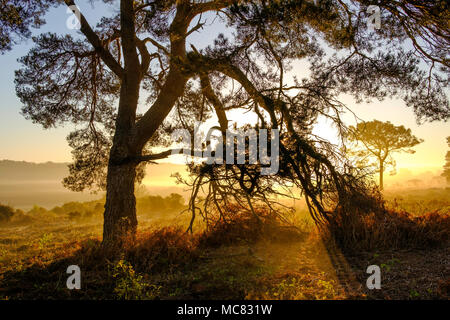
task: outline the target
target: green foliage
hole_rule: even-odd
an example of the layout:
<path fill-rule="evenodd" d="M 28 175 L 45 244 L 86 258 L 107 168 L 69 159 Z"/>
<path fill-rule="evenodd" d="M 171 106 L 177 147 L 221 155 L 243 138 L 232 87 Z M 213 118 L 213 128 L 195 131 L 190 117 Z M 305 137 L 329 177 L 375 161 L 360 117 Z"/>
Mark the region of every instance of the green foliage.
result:
<path fill-rule="evenodd" d="M 83 216 L 87 217 L 95 214 L 99 215 L 103 212 L 103 208 L 104 200 L 102 199 L 100 200 L 91 201 L 85 202 L 71 202 L 65 203 L 61 206 L 54 207 L 50 211 L 59 215 L 63 215 L 65 214 L 73 217 L 74 219 L 78 216 Z"/>
<path fill-rule="evenodd" d="M 81 202 L 72 201 L 48 210 L 42 207 L 35 205 L 27 212 L 4 205 L 0 204 L 0 222 L 8 223 L 30 223 L 34 221 L 43 221 L 57 219 L 67 219 L 74 222 L 91 221 L 91 219 L 101 218 L 104 211 L 104 199 Z M 168 196 L 164 197 L 158 195 L 142 197 L 137 199 L 137 208 L 139 213 L 144 214 L 152 214 L 175 213 L 179 212 L 185 208 L 183 195 L 173 193 Z"/>
<path fill-rule="evenodd" d="M 53 234 L 51 233 L 44 233 L 40 239 L 38 241 L 38 246 L 39 250 L 41 250 L 45 249 L 52 240 L 53 238 Z"/>
<path fill-rule="evenodd" d="M 138 299 L 155 299 L 159 294 L 161 287 L 156 285 L 150 284 L 145 281 L 143 276 L 135 272 L 132 265 L 125 260 L 121 259 L 117 263 L 113 265 L 112 272 L 112 276 L 116 281 L 116 285 L 114 289 L 114 293 L 116 294 L 119 299 L 131 300 Z"/>
<path fill-rule="evenodd" d="M 418 298 L 420 297 L 420 293 L 416 290 L 415 291 L 414 289 L 410 291 L 410 298 Z"/>
<path fill-rule="evenodd" d="M 382 263 L 380 266 L 381 268 L 386 270 L 386 272 L 387 272 L 391 271 L 391 267 L 392 269 L 396 264 L 400 263 L 400 260 L 395 258 L 389 260 L 385 263 Z"/>
<path fill-rule="evenodd" d="M 47 214 L 49 212 L 46 209 L 37 205 L 34 205 L 27 213 L 32 216 L 41 217 Z"/>
<path fill-rule="evenodd" d="M 75 221 L 79 221 L 99 217 L 101 217 L 104 209 L 104 199 L 99 200 L 83 202 L 71 202 L 65 203 L 61 206 L 57 206 L 48 211 L 57 215 L 58 216 L 67 216 L 69 220 Z"/>
<path fill-rule="evenodd" d="M 169 196 L 163 197 L 158 195 L 154 196 L 148 196 L 137 199 L 137 211 L 144 213 L 148 212 L 149 213 L 160 213 L 180 211 L 184 208 L 184 201 L 183 197 L 179 194 L 175 193 L 171 193 Z"/>

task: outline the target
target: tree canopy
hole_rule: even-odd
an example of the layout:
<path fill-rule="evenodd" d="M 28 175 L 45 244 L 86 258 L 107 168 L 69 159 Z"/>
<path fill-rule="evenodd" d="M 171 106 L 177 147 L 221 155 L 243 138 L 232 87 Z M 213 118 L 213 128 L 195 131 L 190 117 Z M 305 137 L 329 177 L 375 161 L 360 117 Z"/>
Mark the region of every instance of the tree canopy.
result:
<path fill-rule="evenodd" d="M 46 12 L 51 6 L 61 2 L 62 1 L 42 0 L 0 0 L 0 53 L 4 53 L 12 49 L 12 47 L 23 39 L 30 38 L 32 33 L 30 29 L 33 27 L 38 28 L 46 22 L 43 18 Z"/>
<path fill-rule="evenodd" d="M 330 118 L 342 134 L 347 130 L 339 117 L 347 106 L 340 100 L 341 94 L 350 94 L 358 101 L 399 97 L 416 113 L 418 121 L 447 120 L 450 114 L 445 88 L 448 84 L 449 11 L 447 1 L 348 1 L 344 0 L 288 1 L 217 0 L 205 1 L 161 1 L 104 0 L 117 14 L 105 17 L 93 28 L 81 12 L 80 19 L 82 40 L 47 32 L 33 37 L 34 47 L 20 61 L 22 66 L 16 73 L 16 92 L 23 104 L 22 112 L 25 117 L 47 128 L 72 122 L 80 128 L 69 135 L 68 140 L 73 150 L 74 163 L 70 166 L 70 176 L 63 181 L 72 190 L 99 187 L 107 188 L 104 238 L 114 240 L 116 235 L 136 228 L 134 182 L 142 177 L 142 167 L 146 162 L 169 156 L 170 151 L 155 153 L 154 146 L 171 146 L 169 135 L 175 128 L 192 128 L 194 122 L 216 117 L 222 131 L 229 125 L 228 116 L 231 111 L 250 112 L 258 119 L 245 125 L 254 128 L 275 128 L 280 130 L 280 172 L 275 176 L 260 176 L 260 165 L 203 165 L 190 167 L 194 175 L 191 211 L 200 210 L 195 200 L 200 187 L 208 185 L 209 195 L 204 203 L 218 211 L 231 197 L 247 210 L 253 210 L 250 199 L 271 205 L 268 197 L 279 193 L 276 184 L 290 188 L 292 183 L 300 187 L 305 196 L 312 214 L 317 220 L 328 219 L 327 199 L 335 201 L 356 188 L 357 174 L 336 147 L 312 134 L 312 127 L 320 115 Z M 207 24 L 225 24 L 229 34 L 221 34 L 208 46 L 201 50 L 188 45 L 189 35 L 202 31 Z M 370 4 L 380 7 L 382 27 L 371 31 L 367 23 Z M 301 60 L 310 70 L 306 78 L 292 77 L 293 63 Z M 6 29 L 6 33 L 25 34 L 16 29 Z M 46 2 L 37 2 L 43 11 L 49 7 Z M 67 6 L 77 5 L 73 0 L 64 0 Z M 138 112 L 138 103 L 146 106 L 142 113 Z M 9 20 L 2 18 L 2 25 L 7 26 Z M 20 7 L 15 0 L 5 2 Z"/>
<path fill-rule="evenodd" d="M 400 152 L 414 153 L 413 147 L 424 141 L 416 137 L 411 133 L 411 129 L 408 129 L 401 125 L 396 126 L 389 122 L 383 122 L 376 120 L 372 121 L 358 123 L 356 127 L 350 126 L 347 134 L 348 140 L 355 143 L 353 152 L 356 153 L 361 163 L 370 163 L 370 158 L 376 158 L 375 166 L 379 172 L 380 180 L 380 189 L 383 189 L 383 174 L 388 165 L 395 168 L 395 161 L 392 156 L 393 153 Z"/>

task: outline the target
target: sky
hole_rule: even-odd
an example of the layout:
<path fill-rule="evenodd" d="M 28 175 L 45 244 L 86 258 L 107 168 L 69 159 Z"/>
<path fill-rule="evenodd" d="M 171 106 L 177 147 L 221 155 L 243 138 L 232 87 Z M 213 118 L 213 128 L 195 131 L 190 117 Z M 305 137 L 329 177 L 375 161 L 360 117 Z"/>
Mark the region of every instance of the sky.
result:
<path fill-rule="evenodd" d="M 35 162 L 71 162 L 71 154 L 66 139 L 67 134 L 75 128 L 71 125 L 67 125 L 53 129 L 43 130 L 41 126 L 25 119 L 20 113 L 21 103 L 15 94 L 14 83 L 14 71 L 19 68 L 18 58 L 26 54 L 32 46 L 33 41 L 29 40 L 14 47 L 12 51 L 0 56 L 0 160 L 5 159 Z M 389 121 L 396 125 L 402 125 L 411 129 L 414 135 L 425 140 L 425 142 L 415 147 L 416 153 L 412 155 L 408 154 L 399 154 L 395 156 L 398 168 L 408 168 L 416 170 L 423 170 L 432 168 L 438 170 L 443 166 L 446 153 L 448 149 L 445 138 L 450 135 L 450 127 L 449 123 L 440 122 L 426 123 L 419 126 L 411 109 L 407 108 L 403 101 L 388 99 L 382 102 L 376 101 L 369 103 L 356 104 L 351 97 L 343 96 L 343 101 L 362 119 L 368 121 L 375 119 L 383 121 Z M 51 10 L 46 17 L 47 24 L 33 33 L 50 32 L 77 35 L 77 31 L 69 29 L 66 25 L 66 21 L 70 16 L 64 7 L 60 6 L 56 9 Z M 206 26 L 202 33 L 193 33 L 188 40 L 200 48 L 209 43 L 220 33 L 224 31 L 223 25 Z M 89 4 L 80 4 L 81 10 L 89 22 L 94 25 L 98 18 L 105 13 L 111 15 L 112 9 L 96 2 L 94 10 Z M 316 128 L 317 133 L 332 140 L 337 136 L 328 123 L 321 121 Z M 303 65 L 295 65 L 293 73 L 301 77 L 305 70 Z M 349 124 L 355 124 L 352 114 L 346 114 L 343 119 Z"/>

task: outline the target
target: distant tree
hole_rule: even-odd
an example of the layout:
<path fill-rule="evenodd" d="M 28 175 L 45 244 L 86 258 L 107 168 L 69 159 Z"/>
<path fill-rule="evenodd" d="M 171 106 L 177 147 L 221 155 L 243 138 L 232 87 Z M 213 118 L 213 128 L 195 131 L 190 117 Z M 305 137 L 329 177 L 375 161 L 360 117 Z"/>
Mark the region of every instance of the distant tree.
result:
<path fill-rule="evenodd" d="M 423 181 L 419 179 L 411 179 L 407 181 L 408 183 L 409 184 L 415 187 L 420 186 L 422 184 L 423 186 Z"/>
<path fill-rule="evenodd" d="M 446 162 L 444 166 L 444 171 L 442 174 L 442 176 L 446 178 L 448 184 L 449 183 L 450 185 L 450 151 L 447 151 L 446 157 L 445 158 Z M 447 139 L 447 143 L 450 148 L 450 136 L 445 139 Z"/>
<path fill-rule="evenodd" d="M 383 122 L 376 120 L 373 121 L 360 123 L 355 127 L 350 125 L 347 137 L 349 141 L 354 142 L 355 152 L 361 162 L 369 162 L 370 157 L 376 159 L 376 166 L 379 172 L 379 185 L 381 190 L 383 190 L 383 174 L 387 166 L 395 167 L 395 162 L 391 153 L 400 152 L 415 153 L 411 148 L 424 141 L 411 134 L 411 129 L 407 129 L 403 126 L 396 126 L 389 122 Z"/>
<path fill-rule="evenodd" d="M 14 214 L 14 209 L 8 206 L 2 205 L 0 205 L 0 222 L 7 222 L 11 219 Z"/>
<path fill-rule="evenodd" d="M 169 196 L 163 197 L 159 195 L 155 196 L 150 195 L 150 196 L 143 197 L 139 199 L 137 204 L 138 208 L 138 211 L 145 212 L 154 212 L 158 213 L 173 212 L 177 210 L 181 210 L 184 205 L 184 201 L 183 197 L 179 194 L 175 193 L 171 193 Z"/>
<path fill-rule="evenodd" d="M 78 211 L 72 211 L 68 213 L 68 216 L 70 220 L 76 220 L 81 218 L 82 216 L 82 214 Z"/>
<path fill-rule="evenodd" d="M 165 200 L 167 203 L 168 209 L 172 211 L 177 210 L 183 207 L 184 203 L 184 200 L 182 195 L 175 193 L 171 193 L 170 195 L 165 198 Z"/>

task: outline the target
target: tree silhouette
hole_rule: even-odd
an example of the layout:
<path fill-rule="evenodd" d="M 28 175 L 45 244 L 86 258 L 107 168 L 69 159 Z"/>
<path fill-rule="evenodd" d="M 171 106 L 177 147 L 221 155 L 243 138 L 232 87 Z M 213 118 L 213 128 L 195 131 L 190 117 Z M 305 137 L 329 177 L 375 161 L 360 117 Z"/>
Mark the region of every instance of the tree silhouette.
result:
<path fill-rule="evenodd" d="M 445 158 L 446 162 L 444 166 L 444 170 L 442 174 L 442 176 L 446 178 L 447 183 L 449 183 L 450 185 L 450 151 L 447 151 L 446 156 Z M 450 148 L 450 136 L 448 137 L 447 138 L 447 143 Z"/>
<path fill-rule="evenodd" d="M 49 8 L 61 2 L 62 1 L 46 0 L 35 0 L 31 1 L 17 0 L 0 0 L 0 53 L 4 53 L 12 49 L 13 45 L 24 39 L 31 37 L 30 27 L 38 28 L 45 23 L 43 16 Z"/>
<path fill-rule="evenodd" d="M 414 109 L 419 121 L 448 119 L 450 113 L 447 98 L 442 88 L 448 84 L 441 71 L 448 72 L 448 5 L 446 1 L 416 2 L 322 0 L 314 1 L 187 0 L 119 1 L 103 0 L 107 5 L 116 6 L 115 15 L 104 17 L 94 29 L 81 12 L 80 19 L 82 39 L 47 33 L 32 38 L 36 46 L 21 60 L 22 66 L 16 73 L 16 92 L 23 104 L 22 113 L 29 119 L 47 128 L 70 122 L 78 125 L 78 129 L 68 136 L 74 160 L 64 184 L 73 190 L 99 187 L 106 188 L 103 241 L 106 245 L 120 243 L 122 237 L 135 232 L 137 225 L 134 190 L 135 182 L 142 179 L 144 163 L 169 156 L 171 150 L 155 153 L 153 147 L 170 145 L 169 133 L 175 128 L 191 128 L 192 123 L 216 116 L 222 131 L 227 129 L 229 111 L 251 112 L 259 120 L 246 124 L 256 129 L 280 129 L 280 173 L 276 176 L 260 176 L 258 166 L 213 166 L 191 169 L 197 176 L 194 190 L 204 183 L 214 186 L 208 198 L 219 209 L 228 194 L 244 205 L 242 199 L 259 199 L 266 202 L 268 195 L 278 193 L 272 186 L 290 181 L 302 188 L 313 216 L 324 218 L 329 213 L 324 204 L 326 194 L 331 194 L 330 199 L 341 199 L 355 179 L 339 153 L 327 142 L 317 140 L 311 131 L 317 116 L 325 115 L 334 121 L 341 131 L 345 130 L 339 116 L 346 106 L 338 100 L 341 93 L 353 95 L 357 100 L 398 96 Z M 229 36 L 220 34 L 210 46 L 200 50 L 189 44 L 190 35 L 221 23 L 231 31 Z M 376 3 L 381 9 L 383 25 L 380 30 L 368 30 L 367 21 L 370 17 L 366 7 Z M 288 73 L 292 68 L 292 62 L 304 59 L 310 69 L 309 78 L 288 80 Z M 193 215 L 198 209 L 194 201 L 199 192 L 193 192 Z M 66 6 L 75 6 L 74 0 L 64 0 Z M 254 210 L 249 200 L 248 207 Z"/>
<path fill-rule="evenodd" d="M 374 121 L 358 123 L 356 127 L 350 125 L 347 135 L 349 140 L 356 143 L 356 147 L 360 147 L 356 152 L 360 161 L 365 162 L 369 156 L 376 158 L 377 163 L 376 165 L 379 172 L 379 185 L 381 190 L 383 190 L 383 174 L 388 165 L 395 167 L 395 162 L 392 156 L 393 153 L 400 152 L 415 153 L 411 148 L 424 141 L 412 135 L 411 130 L 407 129 L 403 126 L 396 126 L 389 122 L 382 122 L 374 119 Z"/>

